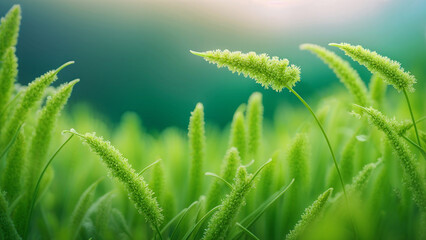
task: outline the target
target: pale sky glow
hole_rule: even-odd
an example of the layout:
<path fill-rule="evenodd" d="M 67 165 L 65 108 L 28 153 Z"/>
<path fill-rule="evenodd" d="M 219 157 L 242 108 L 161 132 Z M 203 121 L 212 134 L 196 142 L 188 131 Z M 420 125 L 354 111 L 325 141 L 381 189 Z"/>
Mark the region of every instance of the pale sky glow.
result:
<path fill-rule="evenodd" d="M 143 15 L 145 13 L 163 15 L 172 18 L 177 18 L 187 21 L 196 21 L 211 22 L 218 25 L 227 25 L 229 24 L 247 29 L 256 29 L 260 31 L 276 29 L 290 29 L 303 27 L 309 25 L 311 26 L 329 24 L 347 24 L 353 21 L 358 21 L 367 19 L 371 17 L 375 17 L 396 1 L 386 0 L 286 0 L 240 0 L 188 1 L 171 0 L 155 1 L 127 0 L 118 1 L 106 0 L 102 0 L 103 8 L 109 8 L 115 11 L 117 10 L 126 12 L 126 17 L 135 17 Z M 73 2 L 77 8 L 101 4 L 97 1 L 85 1 L 83 5 Z"/>

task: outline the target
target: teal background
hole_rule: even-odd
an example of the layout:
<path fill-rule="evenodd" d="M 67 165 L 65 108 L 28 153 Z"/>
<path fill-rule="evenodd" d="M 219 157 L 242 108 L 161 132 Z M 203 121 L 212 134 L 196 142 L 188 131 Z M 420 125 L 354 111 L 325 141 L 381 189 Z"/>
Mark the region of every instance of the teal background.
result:
<path fill-rule="evenodd" d="M 298 50 L 301 43 L 315 43 L 324 46 L 331 42 L 347 42 L 361 45 L 401 62 L 403 67 L 416 75 L 419 81 L 416 88 L 425 89 L 424 78 L 426 74 L 426 1 L 415 0 L 397 1 L 388 0 L 354 1 L 189 1 L 138 1 L 134 0 L 112 1 L 53 1 L 0 1 L 0 14 L 4 15 L 12 5 L 18 3 L 22 6 L 23 16 L 17 53 L 20 67 L 19 82 L 25 84 L 47 71 L 56 67 L 69 60 L 75 60 L 76 64 L 63 71 L 56 85 L 79 77 L 82 81 L 76 86 L 70 104 L 72 108 L 78 102 L 88 103 L 113 123 L 117 122 L 125 111 L 135 111 L 142 117 L 144 126 L 153 129 L 162 129 L 171 125 L 186 128 L 190 112 L 199 101 L 205 105 L 206 120 L 221 125 L 230 121 L 235 110 L 241 103 L 246 102 L 252 91 L 260 91 L 264 94 L 265 116 L 270 119 L 278 105 L 288 103 L 300 104 L 291 94 L 275 92 L 263 89 L 253 81 L 216 67 L 189 53 L 190 49 L 199 51 L 221 49 L 263 52 L 285 58 L 302 68 L 302 81 L 296 85 L 296 90 L 315 104 L 315 95 L 327 96 L 334 87 L 343 88 L 330 69 L 309 52 Z M 369 82 L 370 74 L 356 63 L 350 61 L 365 81 Z"/>

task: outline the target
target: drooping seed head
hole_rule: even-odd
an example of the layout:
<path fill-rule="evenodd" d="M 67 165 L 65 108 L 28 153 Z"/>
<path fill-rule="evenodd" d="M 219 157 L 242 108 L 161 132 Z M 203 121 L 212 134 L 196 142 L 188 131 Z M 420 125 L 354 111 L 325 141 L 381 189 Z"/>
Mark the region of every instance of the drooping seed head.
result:
<path fill-rule="evenodd" d="M 303 50 L 308 50 L 315 54 L 331 68 L 340 80 L 346 87 L 353 96 L 357 104 L 364 106 L 370 105 L 370 101 L 369 97 L 367 93 L 367 88 L 356 70 L 352 68 L 348 62 L 344 60 L 333 52 L 314 44 L 303 44 L 299 47 Z"/>
<path fill-rule="evenodd" d="M 289 61 L 286 59 L 280 59 L 277 57 L 270 57 L 266 54 L 262 54 L 258 55 L 254 52 L 242 53 L 238 51 L 234 52 L 227 50 L 213 50 L 215 51 L 199 52 L 191 51 L 191 53 L 202 57 L 207 61 L 211 63 L 217 64 L 218 67 L 227 67 L 230 71 L 247 76 L 255 80 L 266 88 L 272 87 L 271 88 L 276 91 L 281 91 L 284 87 L 291 88 L 300 80 L 300 68 L 294 65 L 289 65 Z"/>
<path fill-rule="evenodd" d="M 334 43 L 329 44 L 329 45 L 337 47 L 344 51 L 344 52 L 354 60 L 365 66 L 368 70 L 374 74 L 378 74 L 384 81 L 393 86 L 396 90 L 401 91 L 406 90 L 412 92 L 414 91 L 413 84 L 416 84 L 416 79 L 411 73 L 404 71 L 399 62 L 394 61 L 373 51 L 366 49 L 359 45 L 355 46 L 345 43 L 338 44 Z"/>

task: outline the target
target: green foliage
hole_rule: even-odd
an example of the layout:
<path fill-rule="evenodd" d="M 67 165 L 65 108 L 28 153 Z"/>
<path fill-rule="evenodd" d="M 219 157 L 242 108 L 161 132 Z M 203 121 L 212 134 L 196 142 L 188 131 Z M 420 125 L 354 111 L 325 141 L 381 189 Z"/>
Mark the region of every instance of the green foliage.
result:
<path fill-rule="evenodd" d="M 294 184 L 297 186 L 308 186 L 310 179 L 309 180 L 310 172 L 309 168 L 308 170 L 309 164 L 309 158 L 308 153 L 310 152 L 309 147 L 308 139 L 306 135 L 302 133 L 297 135 L 293 141 L 289 149 L 288 156 L 288 163 L 290 178 L 294 178 L 296 183 Z"/>
<path fill-rule="evenodd" d="M 2 237 L 5 239 L 15 240 L 16 239 L 21 239 L 21 238 L 17 232 L 13 223 L 13 222 L 8 213 L 9 213 L 8 208 L 8 204 L 4 196 L 4 193 L 0 191 L 0 227 L 1 231 L 0 233 L 0 237 Z"/>
<path fill-rule="evenodd" d="M 2 137 L 3 142 L 9 140 L 20 124 L 24 122 L 31 109 L 43 96 L 45 90 L 51 83 L 57 79 L 56 75 L 65 67 L 73 63 L 74 62 L 68 62 L 61 66 L 55 71 L 50 71 L 38 78 L 29 84 L 19 102 L 13 114 L 5 128 Z"/>
<path fill-rule="evenodd" d="M 103 140 L 103 138 L 97 136 L 93 133 L 81 134 L 72 129 L 68 133 L 78 135 L 83 142 L 87 143 L 90 149 L 99 156 L 108 169 L 111 176 L 117 178 L 126 188 L 130 197 L 140 214 L 144 214 L 147 221 L 151 224 L 153 228 L 157 227 L 162 223 L 163 217 L 162 213 L 157 201 L 153 196 L 153 193 L 144 180 L 142 176 L 138 176 L 128 162 L 128 160 L 122 156 L 120 152 L 111 145 L 110 142 Z"/>
<path fill-rule="evenodd" d="M 236 173 L 237 169 L 240 165 L 241 161 L 238 150 L 232 146 L 227 152 L 224 158 L 221 169 L 220 175 L 226 182 L 231 182 Z M 217 205 L 220 202 L 221 194 L 223 191 L 223 184 L 219 179 L 215 179 L 210 187 L 207 197 L 207 209 L 210 209 Z"/>
<path fill-rule="evenodd" d="M 247 140 L 245 123 L 244 116 L 243 112 L 237 110 L 233 116 L 233 120 L 231 126 L 230 147 L 234 147 L 238 150 L 239 154 L 242 159 L 245 159 L 247 147 Z"/>
<path fill-rule="evenodd" d="M 333 52 L 314 44 L 303 44 L 299 47 L 303 50 L 308 50 L 315 54 L 330 67 L 353 96 L 356 103 L 362 106 L 368 106 L 370 102 L 369 97 L 367 93 L 367 88 L 357 72 L 352 68 L 348 62 L 344 60 Z"/>
<path fill-rule="evenodd" d="M 245 196 L 252 187 L 253 182 L 252 179 L 253 176 L 247 173 L 245 167 L 239 167 L 236 174 L 235 180 L 232 191 L 226 196 L 221 205 L 219 209 L 213 216 L 210 220 L 203 239 L 207 240 L 214 239 L 223 239 L 227 236 L 229 228 L 233 222 L 241 206 L 243 205 Z"/>
<path fill-rule="evenodd" d="M 231 71 L 240 74 L 242 73 L 246 78 L 248 76 L 254 79 L 264 87 L 267 88 L 271 87 L 275 91 L 281 91 L 284 87 L 291 88 L 300 80 L 300 68 L 294 65 L 289 65 L 289 61 L 286 59 L 280 59 L 277 57 L 270 57 L 266 54 L 257 55 L 255 52 L 250 52 L 246 54 L 239 52 L 231 52 L 228 50 L 213 50 L 215 51 L 199 52 L 190 51 L 193 54 L 203 57 L 207 61 L 218 65 L 218 67 L 226 67 Z"/>
<path fill-rule="evenodd" d="M 0 189 L 0 239 L 69 239 L 282 239 L 284 235 L 289 239 L 365 239 L 424 239 L 425 205 L 426 200 L 424 174 L 426 163 L 415 154 L 424 153 L 421 144 L 410 140 L 414 136 L 407 131 L 413 127 L 424 142 L 424 129 L 417 131 L 413 115 L 424 115 L 423 88 L 410 106 L 411 121 L 391 119 L 373 108 L 358 107 L 353 115 L 367 117 L 379 130 L 369 130 L 364 122 L 347 115 L 347 107 L 352 101 L 345 93 L 338 90 L 321 104 L 317 117 L 307 102 L 291 88 L 299 80 L 300 70 L 284 60 L 262 54 L 219 51 L 196 53 L 217 64 L 251 77 L 265 86 L 278 90 L 287 87 L 305 106 L 312 114 L 326 140 L 311 127 L 315 122 L 307 121 L 297 105 L 278 108 L 273 117 L 263 122 L 262 94 L 256 92 L 251 95 L 247 105 L 240 105 L 232 118 L 231 130 L 204 122 L 204 106 L 199 102 L 191 115 L 187 137 L 184 129 L 172 128 L 157 132 L 143 128 L 141 118 L 135 113 L 126 113 L 116 128 L 88 106 L 62 110 L 77 80 L 70 82 L 57 88 L 50 86 L 59 71 L 69 63 L 36 79 L 26 87 L 14 86 L 17 72 L 17 60 L 14 52 L 20 16 L 16 5 L 0 25 L 0 45 L 4 51 L 0 68 L 0 152 Z M 376 67 L 367 93 L 357 73 L 343 60 L 333 53 L 314 45 L 302 45 L 320 56 L 332 68 L 354 96 L 356 103 L 367 102 L 401 119 L 406 119 L 406 109 L 402 109 L 393 95 L 385 96 L 386 86 L 383 81 L 396 82 L 389 76 L 411 76 L 400 68 L 398 64 L 358 47 L 344 46 L 358 49 L 357 56 L 363 56 L 363 64 Z M 41 169 L 51 148 L 65 141 L 59 130 L 71 127 L 87 131 L 94 130 L 112 141 L 129 159 L 125 158 L 112 144 L 91 133 L 81 134 L 73 130 L 65 132 L 72 133 Z M 76 134 L 90 149 L 82 148 L 81 142 L 69 141 Z M 107 173 L 122 184 L 107 180 L 98 185 Z M 341 174 L 332 148 L 339 150 Z M 332 167 L 325 143 L 329 147 L 337 172 Z M 270 157 L 254 174 L 246 173 Z M 342 198 L 345 190 L 337 185 L 347 183 L 347 199 Z M 332 186 L 336 189 L 337 195 L 329 201 Z M 409 90 L 412 86 L 402 77 L 403 85 Z M 328 190 L 318 197 L 323 188 Z M 144 177 L 150 179 L 148 187 Z M 419 127 L 425 126 L 418 120 Z"/>
<path fill-rule="evenodd" d="M 75 207 L 71 217 L 70 232 L 71 233 L 75 235 L 79 233 L 82 223 L 90 207 L 93 202 L 94 197 L 94 193 L 97 185 L 99 184 L 99 180 L 98 180 L 87 188 L 80 197 Z"/>
<path fill-rule="evenodd" d="M 188 130 L 189 128 L 188 134 L 189 140 L 191 161 L 189 178 L 189 200 L 190 202 L 196 199 L 200 193 L 203 187 L 203 171 L 205 148 L 205 141 L 204 118 L 204 114 L 203 105 L 199 102 L 191 114 Z"/>
<path fill-rule="evenodd" d="M 375 52 L 371 52 L 370 50 L 366 49 L 359 45 L 355 46 L 345 43 L 338 44 L 332 43 L 330 45 L 340 48 L 342 50 L 349 56 L 354 60 L 365 66 L 370 72 L 379 76 L 388 84 L 393 86 L 396 90 L 401 91 L 405 89 L 410 92 L 414 91 L 413 85 L 416 81 L 415 77 L 408 72 L 403 69 L 398 62 L 389 59 L 389 58 L 382 56 Z"/>
<path fill-rule="evenodd" d="M 416 166 L 414 162 L 413 156 L 408 147 L 401 139 L 394 130 L 392 126 L 392 121 L 385 116 L 380 112 L 372 107 L 368 108 L 358 107 L 368 115 L 371 123 L 384 133 L 392 146 L 396 154 L 400 160 L 402 166 L 405 174 L 405 182 L 410 190 L 412 195 L 412 198 L 423 212 L 426 212 L 426 195 L 425 190 L 424 181 Z"/>
<path fill-rule="evenodd" d="M 258 92 L 254 92 L 250 97 L 248 102 L 247 111 L 247 120 L 248 142 L 248 152 L 250 156 L 256 159 L 258 156 L 259 148 L 261 145 L 262 134 L 263 114 L 262 94 Z"/>
<path fill-rule="evenodd" d="M 290 240 L 297 239 L 301 236 L 306 229 L 313 221 L 317 219 L 325 205 L 327 201 L 333 190 L 334 189 L 330 188 L 320 195 L 318 198 L 310 207 L 306 208 L 300 220 L 291 231 L 290 231 L 288 235 L 287 233 L 286 240 Z"/>
<path fill-rule="evenodd" d="M 10 46 L 5 53 L 2 58 L 2 62 L 0 70 L 0 92 L 2 93 L 0 96 L 0 108 L 2 111 L 10 100 L 17 75 L 17 70 L 18 66 L 17 59 L 15 55 L 15 48 Z"/>
<path fill-rule="evenodd" d="M 370 96 L 374 103 L 377 108 L 382 108 L 385 97 L 387 86 L 386 84 L 380 76 L 376 74 L 374 74 L 371 78 L 369 86 L 370 94 Z"/>
<path fill-rule="evenodd" d="M 21 9 L 19 5 L 14 5 L 9 11 L 4 18 L 1 18 L 0 29 L 0 58 L 4 59 L 3 58 L 8 48 L 15 47 L 17 43 L 17 39 L 18 37 L 21 18 Z"/>
<path fill-rule="evenodd" d="M 15 142 L 7 155 L 6 164 L 1 177 L 1 187 L 7 194 L 6 196 L 9 201 L 15 200 L 22 192 L 22 186 L 23 182 L 21 181 L 24 168 L 25 164 L 26 152 L 26 142 L 25 137 L 23 133 L 19 132 Z"/>
<path fill-rule="evenodd" d="M 71 94 L 72 90 L 74 86 L 80 80 L 74 80 L 69 83 L 65 84 L 59 88 L 55 94 L 47 100 L 46 104 L 41 111 L 39 116 L 35 130 L 35 133 L 31 143 L 27 165 L 27 183 L 29 188 L 32 189 L 37 177 L 39 174 L 43 166 L 50 142 L 52 133 L 53 132 L 56 120 Z"/>

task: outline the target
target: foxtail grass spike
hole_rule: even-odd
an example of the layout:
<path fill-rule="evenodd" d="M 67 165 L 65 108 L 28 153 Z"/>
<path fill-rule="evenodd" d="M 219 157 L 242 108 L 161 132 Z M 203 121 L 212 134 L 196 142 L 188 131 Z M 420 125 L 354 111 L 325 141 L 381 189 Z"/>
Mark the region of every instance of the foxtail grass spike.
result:
<path fill-rule="evenodd" d="M 230 147 L 234 147 L 237 148 L 240 156 L 243 160 L 245 159 L 247 146 L 247 140 L 245 123 L 244 116 L 243 112 L 237 110 L 234 115 L 231 127 L 230 146 Z"/>
<path fill-rule="evenodd" d="M 310 150 L 307 134 L 297 134 L 290 147 L 288 154 L 289 169 L 290 173 L 290 178 L 296 179 L 295 185 L 300 187 L 309 186 L 310 179 L 308 177 L 310 176 L 309 165 L 309 158 L 308 154 Z"/>
<path fill-rule="evenodd" d="M 368 164 L 364 166 L 362 170 L 353 178 L 352 182 L 348 188 L 348 192 L 354 193 L 355 192 L 360 192 L 366 186 L 369 179 L 373 171 L 381 162 L 379 161 L 380 162 L 372 163 Z"/>
<path fill-rule="evenodd" d="M 60 70 L 74 62 L 67 62 L 54 71 L 50 71 L 35 80 L 29 84 L 22 96 L 19 103 L 16 108 L 10 120 L 8 126 L 7 124 L 5 130 L 2 136 L 2 142 L 8 141 L 12 136 L 14 132 L 20 124 L 24 122 L 31 108 L 42 98 L 46 88 L 54 81 L 57 79 L 56 75 Z"/>
<path fill-rule="evenodd" d="M 254 52 L 250 52 L 246 54 L 238 51 L 236 52 L 231 52 L 228 50 L 213 50 L 215 51 L 199 52 L 191 51 L 192 54 L 203 57 L 207 61 L 211 63 L 217 64 L 218 67 L 226 67 L 231 71 L 254 79 L 264 87 L 267 88 L 271 87 L 275 91 L 281 91 L 284 87 L 291 88 L 300 80 L 300 68 L 294 65 L 289 65 L 289 61 L 286 59 L 280 59 L 277 57 L 270 57 L 266 54 L 262 54 L 258 55 Z"/>
<path fill-rule="evenodd" d="M 327 201 L 333 190 L 334 189 L 330 188 L 318 197 L 317 199 L 310 207 L 306 208 L 299 221 L 291 231 L 287 235 L 285 239 L 288 240 L 292 240 L 299 239 L 299 238 L 310 224 L 315 220 L 317 219 L 325 205 Z"/>
<path fill-rule="evenodd" d="M 97 185 L 99 184 L 100 180 L 98 180 L 87 188 L 80 197 L 73 211 L 71 216 L 70 233 L 75 235 L 74 236 L 73 240 L 77 236 L 80 231 L 81 226 L 86 215 L 90 207 L 93 202 L 94 197 L 94 193 Z"/>
<path fill-rule="evenodd" d="M 220 175 L 226 182 L 231 182 L 235 175 L 238 167 L 241 163 L 241 161 L 238 150 L 234 146 L 227 151 L 227 152 L 224 158 L 223 163 L 221 169 Z M 207 208 L 210 209 L 219 203 L 221 195 L 223 189 L 222 184 L 219 179 L 214 179 L 212 184 L 207 195 Z"/>
<path fill-rule="evenodd" d="M 313 44 L 303 44 L 299 47 L 303 50 L 308 50 L 316 55 L 330 67 L 345 86 L 347 88 L 354 98 L 356 103 L 363 106 L 370 106 L 370 100 L 368 95 L 367 88 L 356 70 L 353 69 L 348 62 L 344 60 L 333 52 L 326 49 L 320 46 Z"/>
<path fill-rule="evenodd" d="M 272 87 L 275 91 L 280 91 L 285 87 L 297 97 L 313 116 L 321 131 L 326 141 L 342 186 L 346 198 L 346 192 L 343 180 L 333 149 L 326 133 L 320 122 L 312 109 L 309 105 L 293 88 L 296 82 L 300 81 L 300 68 L 294 65 L 288 66 L 289 63 L 287 59 L 279 60 L 277 56 L 271 58 L 265 54 L 257 55 L 253 52 L 246 54 L 239 52 L 231 52 L 227 50 L 214 50 L 216 51 L 198 52 L 191 51 L 192 54 L 203 57 L 207 61 L 217 64 L 219 68 L 225 66 L 232 72 L 242 73 L 247 77 L 253 78 L 265 88 Z"/>
<path fill-rule="evenodd" d="M 250 97 L 248 101 L 247 110 L 247 120 L 248 142 L 248 152 L 251 158 L 256 159 L 259 149 L 260 144 L 261 146 L 262 133 L 263 117 L 263 113 L 262 94 L 258 92 L 254 92 Z"/>
<path fill-rule="evenodd" d="M 344 52 L 354 60 L 365 66 L 369 71 L 380 76 L 388 84 L 393 86 L 396 90 L 401 91 L 406 90 L 412 92 L 414 91 L 413 85 L 416 81 L 415 77 L 401 67 L 399 63 L 388 58 L 380 55 L 376 52 L 365 49 L 359 45 L 355 46 L 345 43 L 338 44 L 334 43 L 330 43 L 329 45 L 337 47 L 344 51 Z"/>
<path fill-rule="evenodd" d="M 357 130 L 345 144 L 341 153 L 341 156 L 340 165 L 345 184 L 351 181 L 353 175 L 354 169 L 354 164 L 356 152 L 356 148 L 358 145 L 357 134 L 358 136 L 358 132 Z M 328 180 L 330 186 L 336 187 L 338 183 L 338 177 L 336 172 L 331 170 Z"/>
<path fill-rule="evenodd" d="M 26 142 L 25 135 L 20 131 L 17 136 L 15 141 L 8 154 L 6 160 L 6 165 L 2 173 L 1 183 L 1 187 L 7 194 L 6 196 L 8 201 L 14 201 L 23 191 L 22 187 L 23 171 L 25 167 L 26 152 L 27 148 Z"/>
<path fill-rule="evenodd" d="M 234 220 L 241 206 L 243 205 L 245 196 L 248 192 L 253 186 L 252 175 L 248 174 L 245 168 L 241 166 L 238 168 L 233 189 L 225 198 L 222 203 L 218 211 L 214 214 L 210 220 L 207 228 L 204 235 L 203 240 L 223 239 L 227 237 L 228 231 Z"/>
<path fill-rule="evenodd" d="M 392 122 L 387 118 L 380 112 L 372 107 L 366 108 L 360 106 L 354 105 L 358 108 L 367 114 L 370 120 L 371 124 L 375 126 L 384 133 L 392 146 L 394 151 L 400 160 L 404 172 L 405 178 L 405 183 L 410 191 L 413 199 L 423 213 L 426 213 L 426 195 L 425 191 L 424 180 L 418 169 L 415 164 L 412 154 L 409 149 L 407 145 L 405 144 L 394 130 L 392 126 Z"/>
<path fill-rule="evenodd" d="M 205 144 L 204 113 L 203 105 L 199 102 L 191 114 L 188 130 L 188 133 L 190 149 L 191 162 L 190 166 L 189 185 L 189 201 L 191 202 L 197 199 L 203 187 L 203 171 L 205 148 Z"/>
<path fill-rule="evenodd" d="M 18 66 L 17 59 L 15 55 L 15 47 L 9 47 L 1 59 L 0 76 L 0 111 L 3 111 L 6 106 L 9 102 L 13 91 L 15 81 L 17 76 L 18 70 L 17 71 Z"/>
<path fill-rule="evenodd" d="M 165 178 L 164 167 L 162 163 L 162 161 L 159 161 L 153 168 L 150 181 L 150 185 L 157 199 L 160 203 L 164 202 L 165 192 L 166 188 L 165 187 Z"/>
<path fill-rule="evenodd" d="M 1 231 L 0 236 L 4 236 L 4 239 L 17 240 L 21 239 L 16 229 L 12 220 L 8 214 L 8 203 L 2 191 L 0 191 L 0 229 Z"/>
<path fill-rule="evenodd" d="M 384 99 L 386 94 L 387 86 L 387 85 L 379 75 L 375 74 L 372 75 L 369 86 L 369 90 L 370 96 L 376 108 L 381 109 L 383 106 Z"/>
<path fill-rule="evenodd" d="M 0 29 L 0 59 L 3 56 L 8 48 L 16 46 L 19 32 L 21 17 L 21 9 L 19 5 L 14 5 L 9 11 L 4 18 L 1 18 Z"/>
<path fill-rule="evenodd" d="M 98 155 L 109 171 L 110 176 L 114 177 L 124 185 L 128 191 L 129 197 L 133 202 L 139 213 L 144 215 L 146 219 L 151 225 L 154 230 L 162 223 L 163 217 L 162 213 L 157 201 L 153 196 L 153 193 L 142 176 L 138 176 L 133 169 L 126 158 L 122 156 L 120 152 L 111 145 L 110 142 L 106 141 L 92 133 L 81 134 L 73 129 L 64 132 L 77 135 L 84 142 L 88 145 L 90 149 Z"/>
<path fill-rule="evenodd" d="M 46 104 L 41 111 L 37 123 L 34 136 L 32 139 L 31 146 L 29 152 L 29 160 L 27 163 L 27 185 L 31 190 L 43 166 L 49 147 L 52 133 L 54 129 L 56 121 L 61 111 L 67 102 L 71 94 L 73 88 L 75 84 L 79 82 L 78 79 L 65 84 L 59 88 L 55 94 L 47 100 Z"/>

